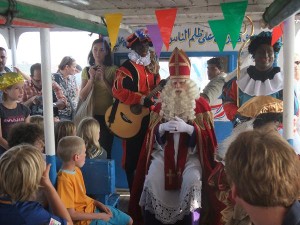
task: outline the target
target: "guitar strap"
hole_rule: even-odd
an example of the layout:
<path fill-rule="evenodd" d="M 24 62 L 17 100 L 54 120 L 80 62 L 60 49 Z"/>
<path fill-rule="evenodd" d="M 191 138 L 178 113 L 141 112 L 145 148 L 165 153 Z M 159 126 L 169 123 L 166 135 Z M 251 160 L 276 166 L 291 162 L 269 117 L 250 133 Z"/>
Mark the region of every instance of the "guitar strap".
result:
<path fill-rule="evenodd" d="M 112 109 L 108 119 L 109 124 L 109 128 L 110 127 L 112 123 L 113 123 L 115 119 L 115 115 L 119 104 L 119 100 L 117 99 L 116 99 L 113 104 L 112 107 Z"/>

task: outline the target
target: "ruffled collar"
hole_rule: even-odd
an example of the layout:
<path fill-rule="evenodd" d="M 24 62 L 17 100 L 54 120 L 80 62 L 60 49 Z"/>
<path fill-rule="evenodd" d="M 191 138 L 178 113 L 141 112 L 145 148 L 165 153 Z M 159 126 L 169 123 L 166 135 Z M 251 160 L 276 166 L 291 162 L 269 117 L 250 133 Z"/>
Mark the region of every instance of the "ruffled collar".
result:
<path fill-rule="evenodd" d="M 148 66 L 151 62 L 150 56 L 150 52 L 148 51 L 147 55 L 144 57 L 142 57 L 137 53 L 133 50 L 131 50 L 131 51 L 128 55 L 129 59 L 137 64 L 145 66 Z"/>
<path fill-rule="evenodd" d="M 280 67 L 271 67 L 269 70 L 265 71 L 260 71 L 255 68 L 255 66 L 249 66 L 247 70 L 247 72 L 249 75 L 253 80 L 259 80 L 263 82 L 269 79 L 270 80 L 272 80 L 276 74 L 280 72 Z"/>
<path fill-rule="evenodd" d="M 265 96 L 273 94 L 283 89 L 283 76 L 279 69 L 279 72 L 275 73 L 273 72 L 278 70 L 275 69 L 268 72 L 268 76 L 265 75 L 263 81 L 262 80 L 260 76 L 259 79 L 254 79 L 259 77 L 258 76 L 257 74 L 253 79 L 248 73 L 248 69 L 242 69 L 240 78 L 237 80 L 237 84 L 241 91 L 251 96 L 261 96 L 261 95 Z"/>

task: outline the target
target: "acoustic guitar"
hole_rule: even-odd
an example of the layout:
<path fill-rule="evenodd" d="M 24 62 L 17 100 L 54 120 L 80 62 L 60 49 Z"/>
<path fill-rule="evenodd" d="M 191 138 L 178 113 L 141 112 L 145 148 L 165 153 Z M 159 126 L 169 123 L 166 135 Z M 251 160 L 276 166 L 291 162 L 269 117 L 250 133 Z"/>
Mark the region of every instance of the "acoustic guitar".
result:
<path fill-rule="evenodd" d="M 106 110 L 105 117 L 105 122 L 108 128 L 117 136 L 121 138 L 130 138 L 134 136 L 138 133 L 141 128 L 141 124 L 144 117 L 150 113 L 149 108 L 143 106 L 138 104 L 133 105 L 129 105 L 119 102 L 116 105 L 115 103 Z M 169 78 L 167 78 L 165 83 L 160 83 L 157 87 L 152 90 L 147 97 L 151 99 L 158 91 L 162 90 Z"/>

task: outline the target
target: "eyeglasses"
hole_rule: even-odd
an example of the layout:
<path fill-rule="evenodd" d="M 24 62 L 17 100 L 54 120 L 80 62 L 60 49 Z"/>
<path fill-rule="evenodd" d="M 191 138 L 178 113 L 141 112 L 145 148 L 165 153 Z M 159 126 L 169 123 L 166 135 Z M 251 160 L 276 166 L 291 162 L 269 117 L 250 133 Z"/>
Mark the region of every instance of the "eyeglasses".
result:
<path fill-rule="evenodd" d="M 300 61 L 295 61 L 294 63 L 298 66 L 300 63 Z"/>

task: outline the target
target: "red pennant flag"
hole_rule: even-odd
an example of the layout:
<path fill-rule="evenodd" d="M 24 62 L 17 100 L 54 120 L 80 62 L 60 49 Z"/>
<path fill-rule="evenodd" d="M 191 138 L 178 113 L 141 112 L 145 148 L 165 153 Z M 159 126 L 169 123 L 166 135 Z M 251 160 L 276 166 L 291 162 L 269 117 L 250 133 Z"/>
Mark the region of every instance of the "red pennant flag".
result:
<path fill-rule="evenodd" d="M 156 10 L 155 11 L 157 20 L 161 35 L 162 38 L 167 50 L 169 49 L 169 44 L 172 31 L 176 17 L 177 11 L 176 7 L 172 9 Z"/>
<path fill-rule="evenodd" d="M 284 23 L 282 23 L 277 26 L 273 28 L 272 34 L 272 38 L 271 45 L 273 46 L 279 39 L 283 34 L 284 27 Z"/>

